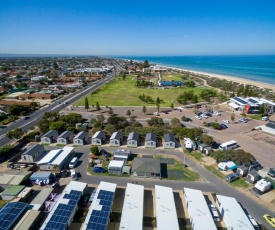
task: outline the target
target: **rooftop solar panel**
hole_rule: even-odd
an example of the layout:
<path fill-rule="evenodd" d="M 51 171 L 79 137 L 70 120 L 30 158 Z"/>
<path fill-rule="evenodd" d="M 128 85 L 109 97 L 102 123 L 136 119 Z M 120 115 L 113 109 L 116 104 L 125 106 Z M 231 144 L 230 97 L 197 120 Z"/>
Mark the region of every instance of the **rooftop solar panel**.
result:
<path fill-rule="evenodd" d="M 99 200 L 99 204 L 102 205 L 102 209 L 100 210 L 93 210 L 89 219 L 86 230 L 106 230 L 109 217 L 114 196 L 114 192 L 107 191 L 103 190 L 100 190 L 98 196 L 97 195 L 97 200 Z"/>
<path fill-rule="evenodd" d="M 242 99 L 238 97 L 236 97 L 232 98 L 236 101 L 237 101 L 243 104 L 247 104 L 247 102 Z"/>
<path fill-rule="evenodd" d="M 259 102 L 255 100 L 250 98 L 249 100 L 248 98 L 248 101 L 255 104 L 259 103 Z"/>
<path fill-rule="evenodd" d="M 5 205 L 0 211 L 0 230 L 9 230 L 16 221 L 27 208 L 28 206 L 28 204 L 21 202 L 13 202 Z"/>

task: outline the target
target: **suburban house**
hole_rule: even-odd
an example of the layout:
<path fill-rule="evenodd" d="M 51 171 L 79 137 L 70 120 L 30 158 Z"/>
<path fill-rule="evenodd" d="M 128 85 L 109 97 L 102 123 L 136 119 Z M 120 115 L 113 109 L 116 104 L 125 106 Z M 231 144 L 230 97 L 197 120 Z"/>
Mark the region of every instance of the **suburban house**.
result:
<path fill-rule="evenodd" d="M 82 131 L 83 132 L 79 132 L 73 139 L 73 144 L 76 145 L 84 145 L 88 143 L 89 141 L 89 139 L 88 132 Z"/>
<path fill-rule="evenodd" d="M 44 147 L 43 145 L 35 144 L 37 145 L 30 146 L 26 151 L 22 153 L 21 158 L 21 162 L 35 162 L 43 156 L 44 152 Z"/>
<path fill-rule="evenodd" d="M 73 142 L 73 132 L 71 131 L 64 131 L 62 134 L 57 137 L 57 143 L 60 144 L 65 144 L 65 145 Z"/>
<path fill-rule="evenodd" d="M 155 134 L 151 133 L 147 133 L 146 135 L 145 142 L 145 147 L 150 148 L 156 148 L 157 144 L 157 139 Z"/>
<path fill-rule="evenodd" d="M 49 131 L 41 137 L 41 143 L 48 144 L 50 144 L 56 142 L 58 135 L 58 131 L 54 130 L 51 130 Z"/>
<path fill-rule="evenodd" d="M 173 150 L 176 146 L 176 141 L 174 135 L 169 133 L 166 133 L 164 136 L 164 148 L 173 148 Z"/>
<path fill-rule="evenodd" d="M 51 171 L 55 169 L 62 169 L 74 155 L 75 154 L 74 149 L 73 147 L 69 147 L 67 146 L 62 149 L 51 150 L 50 152 L 37 163 L 39 166 L 41 171 L 42 170 L 49 170 Z"/>
<path fill-rule="evenodd" d="M 126 161 L 130 158 L 131 152 L 130 150 L 126 149 L 116 149 L 114 152 L 114 160 Z"/>
<path fill-rule="evenodd" d="M 130 147 L 138 147 L 139 139 L 139 134 L 135 132 L 130 132 L 132 133 L 129 133 L 127 140 L 127 146 Z"/>
<path fill-rule="evenodd" d="M 104 144 L 106 139 L 106 135 L 104 131 L 97 131 L 93 136 L 91 140 L 91 145 L 100 145 Z"/>
<path fill-rule="evenodd" d="M 121 175 L 122 173 L 124 162 L 125 161 L 117 160 L 114 160 L 110 161 L 110 162 L 108 166 L 108 173 L 110 174 L 114 174 Z"/>
<path fill-rule="evenodd" d="M 132 174 L 133 176 L 142 177 L 161 178 L 161 174 L 160 159 L 152 158 L 134 158 L 132 170 Z"/>
<path fill-rule="evenodd" d="M 121 131 L 116 131 L 118 132 L 114 132 L 111 137 L 110 140 L 110 146 L 120 146 L 122 143 L 123 139 L 123 135 Z"/>

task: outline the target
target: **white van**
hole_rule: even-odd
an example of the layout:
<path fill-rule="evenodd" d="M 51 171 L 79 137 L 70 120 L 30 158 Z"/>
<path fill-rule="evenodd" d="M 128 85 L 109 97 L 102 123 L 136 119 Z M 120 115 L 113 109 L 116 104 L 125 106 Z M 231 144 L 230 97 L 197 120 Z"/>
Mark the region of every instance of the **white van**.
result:
<path fill-rule="evenodd" d="M 76 157 L 74 157 L 71 161 L 69 165 L 69 168 L 74 168 L 78 161 L 78 158 Z"/>

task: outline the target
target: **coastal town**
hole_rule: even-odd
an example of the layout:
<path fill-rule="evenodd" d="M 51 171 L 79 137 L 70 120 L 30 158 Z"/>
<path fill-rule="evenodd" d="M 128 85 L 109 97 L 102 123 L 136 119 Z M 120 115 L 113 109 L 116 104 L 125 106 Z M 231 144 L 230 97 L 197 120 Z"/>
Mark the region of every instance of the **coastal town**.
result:
<path fill-rule="evenodd" d="M 220 78 L 214 75 L 149 63 L 149 60 L 139 61 L 98 57 L 68 56 L 66 57 L 26 57 L 0 58 L 0 191 L 0 229 L 110 229 L 152 230 L 157 229 L 268 229 L 274 227 L 275 205 L 275 100 L 274 85 L 263 84 L 231 78 Z"/>

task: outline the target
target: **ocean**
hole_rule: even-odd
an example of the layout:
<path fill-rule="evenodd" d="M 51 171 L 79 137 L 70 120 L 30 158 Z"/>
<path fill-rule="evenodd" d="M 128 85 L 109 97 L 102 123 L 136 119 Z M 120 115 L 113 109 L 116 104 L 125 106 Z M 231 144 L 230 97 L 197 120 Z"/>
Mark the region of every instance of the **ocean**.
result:
<path fill-rule="evenodd" d="M 192 71 L 198 71 L 210 73 L 230 76 L 235 77 L 242 78 L 275 85 L 275 55 L 257 55 L 253 56 L 118 56 L 113 58 L 124 59 L 142 61 L 147 60 L 151 63 L 186 69 Z"/>

